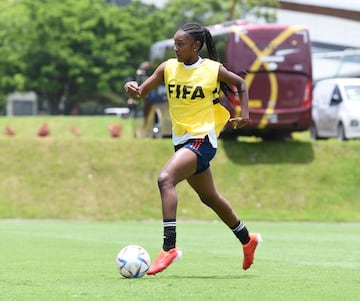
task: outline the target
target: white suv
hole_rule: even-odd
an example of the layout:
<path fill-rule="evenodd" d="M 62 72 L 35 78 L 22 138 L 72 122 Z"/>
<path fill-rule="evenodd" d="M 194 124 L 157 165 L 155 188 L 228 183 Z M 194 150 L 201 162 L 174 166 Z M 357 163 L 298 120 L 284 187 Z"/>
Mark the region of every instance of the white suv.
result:
<path fill-rule="evenodd" d="M 336 137 L 341 141 L 356 138 L 360 138 L 360 78 L 334 78 L 322 80 L 316 83 L 313 92 L 312 117 L 311 135 L 312 139 Z"/>

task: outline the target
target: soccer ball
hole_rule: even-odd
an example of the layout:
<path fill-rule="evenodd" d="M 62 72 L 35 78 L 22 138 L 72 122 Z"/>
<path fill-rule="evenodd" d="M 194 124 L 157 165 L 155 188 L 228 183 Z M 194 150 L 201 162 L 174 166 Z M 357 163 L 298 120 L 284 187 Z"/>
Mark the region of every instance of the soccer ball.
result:
<path fill-rule="evenodd" d="M 123 277 L 128 278 L 140 278 L 144 276 L 150 266 L 150 257 L 147 251 L 143 247 L 136 245 L 129 245 L 121 249 L 116 258 L 117 269 Z"/>

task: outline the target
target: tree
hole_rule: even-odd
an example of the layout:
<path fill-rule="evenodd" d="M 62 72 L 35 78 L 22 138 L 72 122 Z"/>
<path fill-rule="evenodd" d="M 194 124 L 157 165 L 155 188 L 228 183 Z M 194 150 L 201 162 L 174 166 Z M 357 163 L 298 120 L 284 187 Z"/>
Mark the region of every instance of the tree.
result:
<path fill-rule="evenodd" d="M 26 13 L 24 8 L 15 9 L 15 4 L 11 2 L 7 2 L 1 1 L 0 4 L 0 80 L 0 95 L 3 96 L 15 90 L 24 90 L 26 80 L 23 74 L 27 64 L 23 60 L 24 51 L 23 44 L 21 41 L 23 36 L 26 35 L 27 29 L 27 25 L 30 21 Z"/>
<path fill-rule="evenodd" d="M 161 18 L 164 25 L 160 30 L 164 35 L 167 38 L 172 36 L 178 27 L 187 22 L 197 22 L 203 25 L 210 25 L 224 22 L 230 19 L 239 19 L 243 17 L 244 9 L 246 9 L 247 16 L 256 19 L 263 19 L 267 22 L 272 22 L 276 21 L 276 15 L 273 9 L 279 6 L 278 0 L 233 0 L 229 1 L 217 0 L 209 0 L 205 1 L 201 0 L 167 0 L 164 6 L 159 13 L 159 18 Z"/>
<path fill-rule="evenodd" d="M 257 20 L 262 19 L 266 22 L 268 23 L 272 23 L 276 21 L 276 11 L 275 9 L 280 7 L 279 1 L 277 0 L 249 0 L 244 2 L 248 2 L 249 13 Z"/>
<path fill-rule="evenodd" d="M 18 20 L 7 24 L 0 32 L 5 41 L 0 47 L 1 52 L 9 53 L 10 59 L 5 58 L 0 61 L 2 80 L 0 87 L 6 93 L 16 90 L 32 90 L 48 103 L 50 114 L 57 114 L 64 109 L 67 114 L 76 104 L 90 100 L 114 100 L 121 93 L 124 79 L 135 72 L 137 65 L 148 55 L 148 47 L 153 39 L 151 29 L 145 16 L 151 12 L 148 7 L 135 2 L 125 8 L 107 4 L 100 0 L 81 0 L 77 1 L 65 0 L 60 2 L 47 0 L 24 0 L 15 2 L 8 2 L 6 6 L 7 12 L 2 14 L 9 20 Z M 12 19 L 16 11 L 17 18 Z M 17 12 L 21 12 L 20 19 Z"/>

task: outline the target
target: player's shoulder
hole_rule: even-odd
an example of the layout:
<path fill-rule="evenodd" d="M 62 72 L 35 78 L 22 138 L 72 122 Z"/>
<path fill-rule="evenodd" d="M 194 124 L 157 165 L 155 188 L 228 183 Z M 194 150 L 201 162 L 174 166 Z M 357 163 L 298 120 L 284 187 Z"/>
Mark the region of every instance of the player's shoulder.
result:
<path fill-rule="evenodd" d="M 219 68 L 222 64 L 219 62 L 208 58 L 204 58 L 203 61 L 203 63 L 210 66 L 215 66 L 213 67 Z"/>
<path fill-rule="evenodd" d="M 220 62 L 206 58 L 204 59 L 203 60 L 203 68 L 207 69 L 206 70 L 206 72 L 214 73 L 214 74 L 218 73 L 220 68 L 223 65 Z"/>
<path fill-rule="evenodd" d="M 166 65 L 169 64 L 176 64 L 177 65 L 178 64 L 178 60 L 175 58 L 170 58 L 164 62 Z"/>
<path fill-rule="evenodd" d="M 177 59 L 175 58 L 171 58 L 167 60 L 163 63 L 164 65 L 164 70 L 165 74 L 171 73 L 175 72 L 178 68 L 179 63 Z"/>

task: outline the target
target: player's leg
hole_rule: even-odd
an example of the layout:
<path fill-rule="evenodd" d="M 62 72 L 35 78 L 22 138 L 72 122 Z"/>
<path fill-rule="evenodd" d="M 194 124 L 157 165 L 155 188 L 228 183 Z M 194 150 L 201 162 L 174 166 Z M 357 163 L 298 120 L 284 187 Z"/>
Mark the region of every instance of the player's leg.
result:
<path fill-rule="evenodd" d="M 177 196 L 176 192 L 175 187 L 178 183 L 189 177 L 196 172 L 197 164 L 197 157 L 195 153 L 186 148 L 181 148 L 173 154 L 162 169 L 158 178 L 158 185 L 162 202 L 162 210 L 163 218 L 168 219 L 172 219 L 176 218 L 177 202 Z"/>
<path fill-rule="evenodd" d="M 181 253 L 180 249 L 176 247 L 176 223 L 177 201 L 177 196 L 175 188 L 176 184 L 187 178 L 196 172 L 197 164 L 197 157 L 195 153 L 186 148 L 182 148 L 175 152 L 162 169 L 158 178 L 158 182 L 162 203 L 162 209 L 164 232 L 163 246 L 158 257 L 156 259 L 146 274 L 153 275 L 164 270 L 175 260 L 181 257 Z"/>
<path fill-rule="evenodd" d="M 214 210 L 216 213 L 222 220 L 233 232 L 243 245 L 243 254 L 244 252 L 243 267 L 244 270 L 248 269 L 253 263 L 255 250 L 258 244 L 261 240 L 260 234 L 256 233 L 249 234 L 247 228 L 235 213 L 231 205 L 216 189 L 210 167 L 203 172 L 192 176 L 187 181 L 198 194 L 202 202 Z"/>
<path fill-rule="evenodd" d="M 228 227 L 233 228 L 239 221 L 238 217 L 234 211 L 230 203 L 217 191 L 215 186 L 210 168 L 207 168 L 206 170 L 198 174 L 193 175 L 187 179 L 188 182 L 198 195 L 203 203 L 215 211 L 215 212 Z M 245 233 L 245 242 L 247 242 L 246 239 L 249 239 Z"/>

